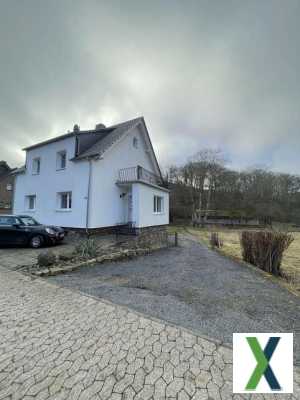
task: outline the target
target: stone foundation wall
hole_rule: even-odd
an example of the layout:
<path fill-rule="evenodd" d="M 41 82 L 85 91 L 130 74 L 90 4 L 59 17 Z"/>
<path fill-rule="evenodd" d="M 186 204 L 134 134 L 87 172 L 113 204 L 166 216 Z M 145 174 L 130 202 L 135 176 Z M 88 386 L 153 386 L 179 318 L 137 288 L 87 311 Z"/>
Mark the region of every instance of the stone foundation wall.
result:
<path fill-rule="evenodd" d="M 161 225 L 159 226 L 155 226 L 140 228 L 137 229 L 137 237 L 136 235 L 135 239 L 137 242 L 139 247 L 144 248 L 163 248 L 168 246 L 168 239 L 167 226 L 165 225 Z"/>
<path fill-rule="evenodd" d="M 168 240 L 167 225 L 158 225 L 160 226 L 155 226 L 140 228 L 135 228 L 135 235 L 117 235 L 117 241 L 125 244 L 129 247 L 150 248 L 163 248 L 168 246 Z M 98 236 L 108 235 L 115 234 L 115 227 L 104 227 L 106 228 L 89 229 L 88 234 L 85 229 L 68 229 L 68 233 L 67 240 L 70 242 L 77 242 L 81 240 L 87 239 L 87 237 L 94 238 Z"/>

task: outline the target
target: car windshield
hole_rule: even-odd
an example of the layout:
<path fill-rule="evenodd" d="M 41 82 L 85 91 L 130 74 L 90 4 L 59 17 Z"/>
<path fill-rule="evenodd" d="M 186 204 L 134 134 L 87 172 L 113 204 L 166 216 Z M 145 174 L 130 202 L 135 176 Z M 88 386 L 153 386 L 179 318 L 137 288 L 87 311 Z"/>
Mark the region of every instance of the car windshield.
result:
<path fill-rule="evenodd" d="M 19 219 L 21 220 L 24 225 L 29 226 L 33 226 L 40 225 L 36 220 L 31 217 L 20 217 Z"/>

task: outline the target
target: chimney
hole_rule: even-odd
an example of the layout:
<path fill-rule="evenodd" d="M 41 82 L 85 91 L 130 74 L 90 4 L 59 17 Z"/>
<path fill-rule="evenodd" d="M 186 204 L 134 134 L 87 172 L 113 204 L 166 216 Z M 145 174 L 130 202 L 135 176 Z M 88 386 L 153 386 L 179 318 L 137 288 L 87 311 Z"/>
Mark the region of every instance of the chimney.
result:
<path fill-rule="evenodd" d="M 101 123 L 97 123 L 99 124 L 96 124 L 95 128 L 96 132 L 98 130 L 104 129 L 107 127 L 103 124 Z"/>
<path fill-rule="evenodd" d="M 76 133 L 80 132 L 80 128 L 78 124 L 75 124 L 73 130 L 74 133 Z"/>

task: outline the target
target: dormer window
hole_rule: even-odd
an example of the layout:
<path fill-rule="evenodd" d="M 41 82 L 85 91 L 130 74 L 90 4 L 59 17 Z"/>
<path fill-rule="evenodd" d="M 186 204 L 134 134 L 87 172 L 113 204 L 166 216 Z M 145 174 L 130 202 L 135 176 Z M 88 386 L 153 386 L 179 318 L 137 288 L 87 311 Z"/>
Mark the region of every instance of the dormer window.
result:
<path fill-rule="evenodd" d="M 135 137 L 133 139 L 133 147 L 137 149 L 138 147 L 138 139 L 139 138 Z"/>
<path fill-rule="evenodd" d="M 40 158 L 35 158 L 33 159 L 32 168 L 32 173 L 33 175 L 37 175 L 40 174 L 40 166 L 41 162 Z"/>
<path fill-rule="evenodd" d="M 64 150 L 57 153 L 56 168 L 57 170 L 61 170 L 66 168 L 66 165 L 67 155 L 65 150 Z"/>

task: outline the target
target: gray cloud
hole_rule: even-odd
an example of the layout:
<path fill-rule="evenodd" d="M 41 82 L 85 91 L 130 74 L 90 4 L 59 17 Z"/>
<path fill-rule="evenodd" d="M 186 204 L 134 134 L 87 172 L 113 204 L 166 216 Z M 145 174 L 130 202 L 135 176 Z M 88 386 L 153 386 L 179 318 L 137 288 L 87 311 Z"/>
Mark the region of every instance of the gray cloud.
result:
<path fill-rule="evenodd" d="M 84 2 L 62 1 L 41 2 L 29 0 L 25 2 L 13 1 L 1 2 L 0 25 L 0 159 L 6 159 L 12 164 L 21 164 L 23 159 L 21 148 L 40 140 L 63 133 L 77 123 L 84 128 L 92 127 L 97 122 L 111 123 L 140 115 L 144 115 L 161 163 L 165 166 L 174 162 L 180 163 L 201 148 L 211 146 L 223 148 L 231 159 L 234 167 L 243 167 L 253 164 L 265 164 L 276 170 L 300 172 L 299 150 L 300 146 L 300 87 L 298 75 L 300 69 L 299 28 L 300 3 L 296 0 L 280 1 L 170 1 L 88 1 Z"/>

